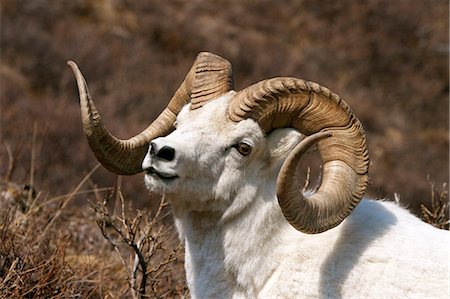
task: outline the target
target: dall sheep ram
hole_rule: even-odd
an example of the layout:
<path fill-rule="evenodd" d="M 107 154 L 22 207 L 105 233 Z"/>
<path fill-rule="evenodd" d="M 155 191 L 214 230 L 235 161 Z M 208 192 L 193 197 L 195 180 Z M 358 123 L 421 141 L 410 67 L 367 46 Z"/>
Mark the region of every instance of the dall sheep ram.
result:
<path fill-rule="evenodd" d="M 69 63 L 75 75 L 79 90 L 82 120 L 87 139 L 98 160 L 110 171 L 124 176 L 145 172 L 145 183 L 150 190 L 161 193 L 171 202 L 177 228 L 185 246 L 185 266 L 188 285 L 192 298 L 379 298 L 426 297 L 441 298 L 449 296 L 449 232 L 437 229 L 425 223 L 394 203 L 363 199 L 368 179 L 369 160 L 365 133 L 361 124 L 347 104 L 334 93 L 318 84 L 294 78 L 282 77 L 265 80 L 237 92 L 233 90 L 231 65 L 228 61 L 214 54 L 204 52 L 199 54 L 189 72 L 164 111 L 144 131 L 128 140 L 117 140 L 104 126 L 91 98 L 84 78 L 74 61 Z M 301 193 L 297 167 L 304 153 L 313 145 L 317 147 L 322 160 L 322 181 L 317 191 Z"/>

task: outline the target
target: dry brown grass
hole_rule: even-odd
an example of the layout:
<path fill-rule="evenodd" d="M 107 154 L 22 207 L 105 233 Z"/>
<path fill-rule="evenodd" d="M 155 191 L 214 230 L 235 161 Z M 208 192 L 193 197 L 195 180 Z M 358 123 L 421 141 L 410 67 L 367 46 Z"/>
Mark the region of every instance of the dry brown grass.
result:
<path fill-rule="evenodd" d="M 138 211 L 135 217 L 127 215 L 124 221 L 120 220 L 124 227 L 117 229 L 118 234 L 114 240 L 109 229 L 116 228 L 113 220 L 111 227 L 105 227 L 106 211 L 102 210 L 102 216 L 96 220 L 103 225 L 101 231 L 96 225 L 93 213 L 80 213 L 75 211 L 74 207 L 53 207 L 45 204 L 42 209 L 24 214 L 19 211 L 18 206 L 1 210 L 0 227 L 0 298 L 66 298 L 70 297 L 89 298 L 179 298 L 188 296 L 184 278 L 182 251 L 173 230 L 160 222 L 160 214 L 151 219 L 146 212 Z M 139 268 L 135 262 L 136 252 L 139 254 Z M 60 219 L 52 223 L 58 214 Z M 107 239 L 103 239 L 100 230 Z"/>
<path fill-rule="evenodd" d="M 56 226 L 51 224 L 56 214 L 62 215 L 66 213 L 55 206 L 45 205 L 40 209 L 32 211 L 21 212 L 17 206 L 1 210 L 0 227 L 0 297 L 5 298 L 64 298 L 74 296 L 94 298 L 102 298 L 109 293 L 108 288 L 100 288 L 103 277 L 107 277 L 106 284 L 110 283 L 110 279 L 114 277 L 116 273 L 110 270 L 115 267 L 111 256 L 99 254 L 95 258 L 95 263 L 88 263 L 79 261 L 88 255 L 82 251 L 74 253 L 73 247 L 75 242 L 90 242 L 87 240 L 77 240 L 78 231 L 72 231 L 67 228 L 76 226 L 59 219 Z M 89 224 L 84 218 L 74 216 L 70 221 L 82 227 Z M 5 200 L 2 194 L 0 200 Z M 89 233 L 95 233 L 92 229 Z M 84 247 L 80 243 L 78 247 Z M 102 247 L 100 241 L 98 246 Z M 97 266 L 102 263 L 102 267 Z"/>
<path fill-rule="evenodd" d="M 422 212 L 421 217 L 424 221 L 431 224 L 436 227 L 440 229 L 450 229 L 449 210 L 448 187 L 447 183 L 442 183 L 442 189 L 437 189 L 434 182 L 430 181 L 430 195 L 431 209 L 427 208 L 425 205 L 421 205 Z"/>
<path fill-rule="evenodd" d="M 51 198 L 42 192 L 33 192 L 33 187 L 18 184 L 2 179 L 0 186 L 0 298 L 151 298 L 185 298 L 188 294 L 184 277 L 182 250 L 173 228 L 165 224 L 167 210 L 163 201 L 155 212 L 138 210 L 133 212 L 117 189 L 121 204 L 118 216 L 114 213 L 110 214 L 105 198 L 114 198 L 113 188 L 103 189 L 81 190 L 99 167 L 95 166 L 69 194 Z M 92 196 L 94 210 L 80 208 L 72 204 L 73 199 L 88 198 Z"/>

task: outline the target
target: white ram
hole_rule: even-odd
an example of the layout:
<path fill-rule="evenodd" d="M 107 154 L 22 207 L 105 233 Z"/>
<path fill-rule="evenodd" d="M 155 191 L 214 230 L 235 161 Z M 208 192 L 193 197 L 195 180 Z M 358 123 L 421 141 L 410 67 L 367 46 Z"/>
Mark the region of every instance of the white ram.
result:
<path fill-rule="evenodd" d="M 367 184 L 369 163 L 364 130 L 346 103 L 335 94 L 318 84 L 293 78 L 276 78 L 263 81 L 238 92 L 232 90 L 231 67 L 228 61 L 211 53 L 200 53 L 191 69 L 165 110 L 145 131 L 128 140 L 115 139 L 105 128 L 90 96 L 84 79 L 75 63 L 69 61 L 78 82 L 83 125 L 92 149 L 101 163 L 115 173 L 129 175 L 145 171 L 145 182 L 149 189 L 162 193 L 172 203 L 175 220 L 186 250 L 185 265 L 189 289 L 193 298 L 358 298 L 449 297 L 449 232 L 434 228 L 393 203 L 362 199 Z M 317 191 L 306 195 L 300 192 L 297 166 L 303 153 L 313 145 L 317 145 L 323 164 L 322 182 Z"/>

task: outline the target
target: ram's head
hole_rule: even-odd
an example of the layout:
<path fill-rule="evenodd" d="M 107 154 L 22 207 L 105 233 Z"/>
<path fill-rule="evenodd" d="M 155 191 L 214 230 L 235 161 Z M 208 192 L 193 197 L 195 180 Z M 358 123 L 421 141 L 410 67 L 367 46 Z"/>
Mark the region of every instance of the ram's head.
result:
<path fill-rule="evenodd" d="M 181 194 L 191 206 L 204 206 L 207 200 L 213 200 L 217 209 L 226 208 L 241 189 L 257 185 L 265 177 L 273 178 L 280 207 L 287 220 L 297 229 L 306 233 L 318 233 L 338 225 L 352 210 L 361 199 L 365 191 L 369 164 L 365 134 L 361 124 L 344 101 L 329 90 L 317 84 L 294 78 L 275 78 L 262 81 L 238 92 L 233 91 L 231 65 L 227 60 L 210 53 L 200 53 L 186 77 L 164 111 L 141 133 L 127 140 L 118 140 L 105 128 L 89 94 L 86 82 L 75 63 L 69 62 L 75 74 L 79 88 L 82 120 L 89 143 L 97 158 L 107 169 L 118 174 L 130 175 L 145 171 L 147 184 L 151 189 L 177 197 Z M 306 195 L 301 193 L 296 168 L 303 154 L 313 144 L 317 145 L 323 164 L 322 182 L 316 193 Z M 277 165 L 279 160 L 284 161 L 280 171 Z M 275 177 L 262 175 L 276 171 Z"/>

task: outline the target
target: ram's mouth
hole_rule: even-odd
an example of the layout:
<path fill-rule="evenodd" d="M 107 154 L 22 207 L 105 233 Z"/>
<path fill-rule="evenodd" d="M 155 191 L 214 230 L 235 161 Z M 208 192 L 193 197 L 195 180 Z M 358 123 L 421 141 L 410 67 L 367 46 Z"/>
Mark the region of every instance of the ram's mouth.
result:
<path fill-rule="evenodd" d="M 172 175 L 164 173 L 158 171 L 153 167 L 149 167 L 151 168 L 146 169 L 145 173 L 148 175 L 155 176 L 164 181 L 171 181 L 179 177 L 176 175 Z"/>

